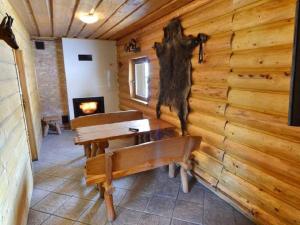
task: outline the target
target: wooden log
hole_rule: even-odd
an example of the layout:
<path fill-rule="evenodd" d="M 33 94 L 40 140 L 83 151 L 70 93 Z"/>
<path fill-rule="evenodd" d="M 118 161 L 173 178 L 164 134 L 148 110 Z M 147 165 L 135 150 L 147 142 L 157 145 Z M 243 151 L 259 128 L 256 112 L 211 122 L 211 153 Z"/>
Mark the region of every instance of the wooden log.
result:
<path fill-rule="evenodd" d="M 220 183 L 225 186 L 233 190 L 238 193 L 242 197 L 246 199 L 251 203 L 261 208 L 268 213 L 279 219 L 283 222 L 295 225 L 300 223 L 300 211 L 289 205 L 275 198 L 240 178 L 239 178 L 226 170 L 223 170 L 220 179 Z"/>
<path fill-rule="evenodd" d="M 196 166 L 194 166 L 193 170 L 193 174 L 196 178 L 198 181 L 198 179 L 203 180 L 210 185 L 214 187 L 216 187 L 218 182 L 218 179 L 215 178 L 204 171 L 200 168 Z"/>
<path fill-rule="evenodd" d="M 213 158 L 206 154 L 202 152 L 197 151 L 193 151 L 192 156 L 193 156 L 193 160 L 197 163 L 197 167 L 201 168 L 201 169 L 209 174 L 215 178 L 218 179 L 221 173 L 223 167 L 222 163 Z"/>
<path fill-rule="evenodd" d="M 200 69 L 194 69 L 192 73 L 192 80 L 193 84 L 197 83 L 196 84 L 204 82 L 207 83 L 226 83 L 229 75 L 230 75 L 229 69 L 219 70 L 213 67 L 212 68 L 208 68 L 204 70 Z"/>
<path fill-rule="evenodd" d="M 209 35 L 223 33 L 231 31 L 232 27 L 232 14 L 229 14 L 222 16 L 208 20 L 202 23 L 197 24 L 194 26 L 188 27 L 185 31 L 186 34 L 191 35 L 197 36 L 198 33 L 205 33 Z"/>
<path fill-rule="evenodd" d="M 252 220 L 256 223 L 262 225 L 268 224 L 277 225 L 286 225 L 286 223 L 281 221 L 275 216 L 271 215 L 267 212 L 266 212 L 261 208 L 259 207 L 254 203 L 245 198 L 239 194 L 236 190 L 232 189 L 232 187 L 222 184 L 224 183 L 219 182 L 217 187 L 220 192 L 227 196 L 230 196 L 230 199 L 235 202 L 238 202 L 239 206 L 245 211 L 249 212 L 252 216 Z"/>
<path fill-rule="evenodd" d="M 243 108 L 237 108 L 232 106 L 226 107 L 226 117 L 230 122 L 237 123 L 242 126 L 247 127 L 254 128 L 263 132 L 271 133 L 273 135 L 278 136 L 282 138 L 287 139 L 294 141 L 300 141 L 300 128 L 296 127 L 288 126 L 287 123 L 287 117 L 280 116 L 262 113 L 254 111 L 242 109 Z"/>
<path fill-rule="evenodd" d="M 201 7 L 197 8 L 189 13 L 186 14 L 182 16 L 182 24 L 184 28 L 188 27 L 202 23 L 206 22 L 207 20 L 214 19 L 216 18 L 232 12 L 232 0 L 219 0 L 215 1 L 212 1 L 209 3 Z"/>
<path fill-rule="evenodd" d="M 234 37 L 232 43 L 232 50 L 234 51 L 250 49 L 283 45 L 288 45 L 293 43 L 294 25 L 294 19 L 288 19 L 286 20 L 280 21 L 270 24 L 259 26 L 251 27 L 245 30 L 237 31 L 235 32 Z"/>
<path fill-rule="evenodd" d="M 198 99 L 194 98 L 190 97 L 192 98 L 189 98 L 189 105 L 192 111 L 201 112 L 212 115 L 217 116 L 224 116 L 225 114 L 226 103 L 211 101 L 206 100 L 202 99 Z"/>
<path fill-rule="evenodd" d="M 264 24 L 271 23 L 277 21 L 293 18 L 295 13 L 295 0 L 287 0 L 283 1 L 279 0 L 271 0 L 273 1 L 261 2 L 264 4 L 259 5 L 253 4 L 253 7 L 249 7 L 245 10 L 241 10 L 236 13 L 233 18 L 232 25 L 233 30 L 239 30 L 251 27 L 255 27 L 259 25 Z"/>
<path fill-rule="evenodd" d="M 226 122 L 227 121 L 223 118 L 218 117 L 210 116 L 206 114 L 195 112 L 190 112 L 188 116 L 188 121 L 192 124 L 196 126 L 203 127 L 201 128 L 207 129 L 221 135 L 224 135 L 224 129 Z"/>
<path fill-rule="evenodd" d="M 264 91 L 269 91 L 288 92 L 290 88 L 290 72 L 286 71 L 287 72 L 247 72 L 231 73 L 228 77 L 228 85 L 234 88 L 245 89 L 259 90 Z"/>
<path fill-rule="evenodd" d="M 252 183 L 252 184 L 276 198 L 282 200 L 300 210 L 300 196 L 297 194 L 300 193 L 300 186 L 298 187 L 288 184 L 283 181 L 279 179 L 268 171 L 263 170 L 255 168 L 255 165 L 248 164 L 247 162 L 239 160 L 226 154 L 224 158 L 224 164 L 225 168 L 233 174 L 240 177 L 248 182 Z"/>
<path fill-rule="evenodd" d="M 287 45 L 289 46 L 285 46 L 270 48 L 263 48 L 252 50 L 245 51 L 241 52 L 234 52 L 230 60 L 230 66 L 235 69 L 232 71 L 241 71 L 242 69 L 246 70 L 256 70 L 263 71 L 268 70 L 285 71 L 289 70 L 291 64 L 292 58 L 292 50 L 291 45 Z"/>
<path fill-rule="evenodd" d="M 234 106 L 254 110 L 265 113 L 277 115 L 287 116 L 288 110 L 289 97 L 287 93 L 267 93 L 242 90 L 239 90 L 231 89 L 228 94 L 228 102 Z"/>
<path fill-rule="evenodd" d="M 222 150 L 211 145 L 204 142 L 202 142 L 199 149 L 196 150 L 199 151 L 203 152 L 216 159 L 219 161 L 223 161 L 224 153 L 225 153 L 224 150 Z"/>
<path fill-rule="evenodd" d="M 197 52 L 194 53 L 194 56 L 191 61 L 192 62 L 192 66 L 194 70 L 205 70 L 210 69 L 212 68 L 216 70 L 225 69 L 229 70 L 230 68 L 230 63 L 231 51 L 220 52 L 217 54 L 208 54 L 205 50 L 204 55 L 204 60 L 202 64 L 200 64 L 199 65 Z"/>
<path fill-rule="evenodd" d="M 270 135 L 262 133 L 262 132 L 249 129 L 240 127 L 227 122 L 225 129 L 225 133 L 226 137 L 230 139 L 251 147 L 266 153 L 292 162 L 299 163 L 300 161 L 300 153 L 298 149 L 300 149 L 300 143 L 286 140 Z"/>
<path fill-rule="evenodd" d="M 220 135 L 210 131 L 204 129 L 190 124 L 188 124 L 188 128 L 187 129 L 189 133 L 189 134 L 194 135 L 201 136 L 203 141 L 207 143 L 220 149 L 223 149 L 223 146 L 224 136 Z"/>
<path fill-rule="evenodd" d="M 191 88 L 191 95 L 192 97 L 197 96 L 201 96 L 213 98 L 219 99 L 223 99 L 223 100 L 227 99 L 228 86 L 210 86 L 202 84 L 200 85 L 193 85 Z"/>
<path fill-rule="evenodd" d="M 255 149 L 246 146 L 233 141 L 228 139 L 226 139 L 224 143 L 224 148 L 227 154 L 231 155 L 244 161 L 246 161 L 258 168 L 262 170 L 269 171 L 273 174 L 276 174 L 276 176 L 285 182 L 295 186 L 299 185 L 300 175 L 300 168 L 299 164 L 280 159 L 276 157 Z"/>

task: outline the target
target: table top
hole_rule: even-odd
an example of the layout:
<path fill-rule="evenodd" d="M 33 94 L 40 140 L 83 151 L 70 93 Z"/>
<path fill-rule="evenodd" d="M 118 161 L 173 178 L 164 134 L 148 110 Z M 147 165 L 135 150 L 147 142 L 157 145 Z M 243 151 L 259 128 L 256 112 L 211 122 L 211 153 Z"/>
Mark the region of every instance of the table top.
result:
<path fill-rule="evenodd" d="M 123 122 L 107 124 L 91 126 L 78 128 L 76 130 L 75 144 L 85 144 L 97 141 L 103 141 L 116 139 L 133 136 L 140 134 L 145 133 L 164 130 L 172 130 L 176 128 L 175 126 L 169 123 L 162 120 L 156 119 L 142 119 L 138 120 L 126 121 Z M 139 129 L 137 132 L 131 131 L 130 132 L 129 128 Z"/>

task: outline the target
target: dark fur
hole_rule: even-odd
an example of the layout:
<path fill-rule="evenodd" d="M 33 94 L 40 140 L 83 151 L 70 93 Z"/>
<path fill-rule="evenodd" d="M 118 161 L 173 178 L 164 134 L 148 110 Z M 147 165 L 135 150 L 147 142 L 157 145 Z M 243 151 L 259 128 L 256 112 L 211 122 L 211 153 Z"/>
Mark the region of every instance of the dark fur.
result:
<path fill-rule="evenodd" d="M 0 39 L 4 40 L 8 45 L 14 49 L 18 49 L 19 47 L 16 41 L 15 36 L 11 28 L 13 23 L 13 18 L 7 14 L 6 15 L 2 21 L 0 27 Z"/>
<path fill-rule="evenodd" d="M 189 36 L 184 36 L 181 24 L 179 19 L 175 18 L 170 21 L 168 25 L 164 29 L 164 37 L 161 43 L 155 42 L 154 47 L 156 50 L 156 54 L 159 60 L 160 68 L 160 90 L 159 97 L 156 109 L 157 118 L 160 118 L 160 109 L 161 105 L 165 105 L 175 110 L 179 118 L 181 123 L 182 135 L 184 135 L 186 128 L 186 123 L 188 112 L 188 98 L 191 86 L 191 72 L 192 70 L 191 61 L 193 49 L 200 43 L 204 35 L 202 34 L 197 37 Z"/>

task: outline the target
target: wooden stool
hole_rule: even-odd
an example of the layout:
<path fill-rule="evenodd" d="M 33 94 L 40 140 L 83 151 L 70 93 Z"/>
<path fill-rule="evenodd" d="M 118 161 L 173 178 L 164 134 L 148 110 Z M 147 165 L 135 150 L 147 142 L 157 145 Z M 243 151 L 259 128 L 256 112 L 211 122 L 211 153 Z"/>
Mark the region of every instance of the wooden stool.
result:
<path fill-rule="evenodd" d="M 50 124 L 55 126 L 56 130 L 59 135 L 61 134 L 60 123 L 61 117 L 59 116 L 46 116 L 42 118 L 42 120 L 44 128 L 44 132 L 43 134 L 45 138 L 48 135 L 49 127 Z"/>

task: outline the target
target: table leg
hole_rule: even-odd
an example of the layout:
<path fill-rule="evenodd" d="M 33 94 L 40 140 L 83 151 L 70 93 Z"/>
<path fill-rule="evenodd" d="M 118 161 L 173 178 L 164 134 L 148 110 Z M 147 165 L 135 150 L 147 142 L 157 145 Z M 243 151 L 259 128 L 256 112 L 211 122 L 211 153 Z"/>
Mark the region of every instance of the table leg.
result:
<path fill-rule="evenodd" d="M 188 193 L 189 192 L 188 177 L 187 171 L 181 166 L 180 170 L 181 178 L 182 185 L 182 189 L 184 193 Z"/>
<path fill-rule="evenodd" d="M 176 164 L 175 163 L 171 163 L 170 165 L 169 163 L 169 178 L 174 178 L 175 176 Z"/>

